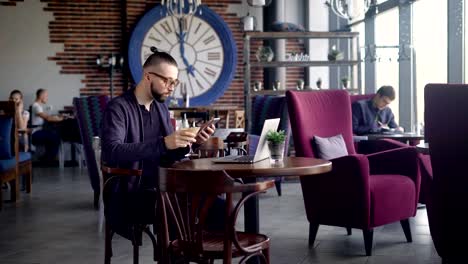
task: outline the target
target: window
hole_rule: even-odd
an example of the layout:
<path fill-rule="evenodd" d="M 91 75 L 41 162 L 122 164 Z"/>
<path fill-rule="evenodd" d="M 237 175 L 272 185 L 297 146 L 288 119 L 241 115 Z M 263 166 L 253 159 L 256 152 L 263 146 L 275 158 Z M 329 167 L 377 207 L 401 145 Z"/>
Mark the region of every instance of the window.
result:
<path fill-rule="evenodd" d="M 396 98 L 389 106 L 394 114 L 398 124 L 399 116 L 399 102 L 398 98 L 399 92 L 399 66 L 398 59 L 399 51 L 398 47 L 399 41 L 399 12 L 398 8 L 394 8 L 376 16 L 375 23 L 375 38 L 376 46 L 374 51 L 374 49 L 370 51 L 376 64 L 376 85 L 375 90 L 384 85 L 390 85 L 395 88 Z M 405 89 L 407 87 L 401 87 L 401 89 Z"/>
<path fill-rule="evenodd" d="M 352 32 L 358 32 L 359 34 L 359 41 L 358 46 L 359 44 L 359 50 L 361 58 L 362 61 L 360 66 L 361 68 L 361 89 L 360 93 L 364 92 L 363 91 L 363 89 L 365 74 L 365 65 L 364 60 L 366 56 L 365 49 L 365 24 L 363 21 L 352 26 L 351 29 Z M 358 80 L 352 80 L 351 88 L 352 87 L 357 87 Z M 356 74 L 352 74 L 352 76 L 356 76 L 358 72 L 356 70 Z"/>
<path fill-rule="evenodd" d="M 413 8 L 413 40 L 415 55 L 415 65 L 416 70 L 415 74 L 416 86 L 416 99 L 417 123 L 424 123 L 424 88 L 427 83 L 447 83 L 447 1 L 433 0 L 414 1 Z"/>

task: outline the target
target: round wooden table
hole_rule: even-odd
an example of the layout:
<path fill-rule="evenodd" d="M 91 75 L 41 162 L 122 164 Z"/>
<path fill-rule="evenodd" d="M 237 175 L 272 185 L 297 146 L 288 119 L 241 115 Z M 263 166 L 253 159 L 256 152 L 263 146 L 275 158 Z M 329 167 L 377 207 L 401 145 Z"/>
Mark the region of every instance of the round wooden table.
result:
<path fill-rule="evenodd" d="M 311 176 L 328 172 L 332 170 L 332 164 L 330 161 L 312 158 L 300 157 L 285 157 L 282 163 L 272 164 L 269 159 L 250 164 L 225 164 L 213 163 L 213 158 L 189 160 L 184 161 L 174 164 L 173 168 L 184 169 L 189 171 L 200 170 L 225 170 L 232 178 L 243 178 L 244 183 L 249 183 L 256 182 L 257 178 L 277 176 Z M 258 196 L 253 196 L 244 204 L 244 219 L 245 231 L 251 233 L 259 233 L 259 203 Z M 247 263 L 258 263 L 258 259 L 253 258 Z M 242 195 L 248 195 L 247 192 Z"/>
<path fill-rule="evenodd" d="M 302 176 L 319 174 L 329 172 L 331 169 L 331 162 L 329 161 L 319 159 L 302 157 L 285 157 L 282 163 L 272 164 L 269 159 L 250 164 L 243 164 L 237 163 L 225 164 L 213 163 L 214 158 L 202 159 L 188 160 L 177 163 L 172 167 L 176 168 L 190 170 L 225 170 L 231 177 L 238 178 L 252 178 L 270 176 Z"/>
<path fill-rule="evenodd" d="M 285 157 L 282 163 L 272 164 L 269 159 L 250 164 L 225 164 L 213 163 L 213 158 L 189 160 L 184 161 L 174 164 L 173 168 L 184 169 L 189 171 L 200 170 L 225 170 L 231 177 L 238 178 L 243 178 L 244 183 L 249 183 L 256 182 L 258 177 L 285 176 L 311 176 L 328 172 L 332 170 L 332 165 L 330 161 L 312 158 L 300 157 Z M 259 233 L 259 208 L 258 197 L 254 196 L 245 203 L 244 214 L 246 232 Z"/>

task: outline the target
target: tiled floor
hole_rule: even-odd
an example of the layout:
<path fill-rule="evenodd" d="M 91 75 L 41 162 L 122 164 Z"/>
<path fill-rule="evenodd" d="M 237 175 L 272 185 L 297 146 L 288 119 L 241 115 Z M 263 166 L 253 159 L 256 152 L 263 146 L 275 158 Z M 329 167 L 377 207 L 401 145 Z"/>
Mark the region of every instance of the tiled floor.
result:
<path fill-rule="evenodd" d="M 33 194 L 22 194 L 21 201 L 16 204 L 6 204 L 4 210 L 0 212 L 0 264 L 46 264 L 61 263 L 72 264 L 103 263 L 104 244 L 103 233 L 98 232 L 98 212 L 92 209 L 92 192 L 86 171 L 77 168 L 53 169 L 43 168 L 34 170 Z M 365 264 L 390 263 L 394 264 L 405 263 L 442 263 L 431 242 L 425 209 L 419 209 L 416 217 L 410 221 L 414 243 L 406 243 L 404 235 L 399 223 L 384 226 L 374 231 L 373 257 L 365 257 L 362 233 L 360 230 L 353 230 L 353 235 L 347 237 L 345 228 L 321 226 L 314 247 L 310 249 L 307 244 L 308 227 L 299 183 L 285 183 L 283 187 L 283 197 L 278 197 L 274 189 L 261 197 L 260 204 L 261 212 L 261 231 L 269 235 L 272 241 L 271 259 L 273 263 L 347 263 Z M 112 263 L 131 263 L 131 245 L 129 241 L 117 237 L 114 241 L 114 255 Z M 151 251 L 149 241 L 145 241 L 140 253 L 142 259 L 141 263 L 151 263 Z"/>

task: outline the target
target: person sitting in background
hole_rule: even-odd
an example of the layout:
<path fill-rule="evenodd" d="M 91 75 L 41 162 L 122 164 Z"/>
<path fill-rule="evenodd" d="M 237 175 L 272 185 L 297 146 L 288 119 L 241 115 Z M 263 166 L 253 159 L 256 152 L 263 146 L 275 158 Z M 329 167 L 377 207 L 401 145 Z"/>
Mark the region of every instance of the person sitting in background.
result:
<path fill-rule="evenodd" d="M 33 145 L 45 145 L 45 154 L 42 158 L 47 161 L 52 161 L 56 158 L 58 151 L 60 143 L 60 138 L 57 132 L 51 129 L 47 129 L 43 126 L 49 123 L 59 122 L 63 121 L 63 117 L 56 115 L 52 115 L 44 109 L 46 103 L 48 99 L 48 94 L 47 90 L 43 89 L 38 89 L 36 93 L 36 99 L 31 108 L 32 141 Z"/>
<path fill-rule="evenodd" d="M 357 101 L 352 104 L 352 111 L 353 133 L 359 135 L 374 133 L 379 133 L 393 129 L 403 132 L 403 128 L 398 126 L 398 125 L 395 121 L 394 115 L 388 106 L 395 98 L 395 89 L 391 86 L 381 86 L 373 98 Z"/>
<path fill-rule="evenodd" d="M 30 117 L 30 113 L 26 110 L 24 110 L 23 95 L 21 91 L 17 90 L 12 90 L 8 99 L 15 102 L 16 104 L 16 109 L 17 127 L 18 129 L 23 131 L 25 133 L 22 133 L 19 139 L 20 143 L 20 149 L 26 151 L 28 151 L 29 146 L 28 145 L 28 136 L 26 131 L 27 129 L 27 125 Z"/>

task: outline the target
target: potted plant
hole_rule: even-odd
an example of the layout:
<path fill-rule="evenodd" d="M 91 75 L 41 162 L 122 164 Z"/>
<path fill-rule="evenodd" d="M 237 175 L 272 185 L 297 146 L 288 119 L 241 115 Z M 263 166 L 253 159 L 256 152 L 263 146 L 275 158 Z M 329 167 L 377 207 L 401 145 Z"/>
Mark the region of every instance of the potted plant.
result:
<path fill-rule="evenodd" d="M 343 60 L 344 56 L 342 52 L 338 50 L 337 51 L 336 45 L 333 45 L 330 51 L 329 52 L 327 57 L 329 61 L 332 61 Z"/>
<path fill-rule="evenodd" d="M 304 88 L 304 80 L 302 79 L 298 79 L 296 82 L 296 89 L 299 90 L 303 90 Z"/>
<path fill-rule="evenodd" d="M 322 79 L 319 77 L 316 82 L 317 89 L 321 89 L 322 83 Z"/>
<path fill-rule="evenodd" d="M 349 78 L 346 76 L 345 76 L 341 78 L 341 81 L 343 89 L 347 89 L 348 88 Z"/>
<path fill-rule="evenodd" d="M 272 49 L 268 46 L 260 46 L 257 51 L 256 54 L 257 60 L 260 62 L 270 62 L 272 61 L 274 57 L 274 53 Z"/>
<path fill-rule="evenodd" d="M 284 130 L 277 131 L 273 131 L 271 130 L 267 133 L 266 138 L 267 140 L 270 153 L 270 157 L 271 161 L 275 162 L 279 162 L 283 160 L 283 159 L 285 144 L 286 135 Z"/>

